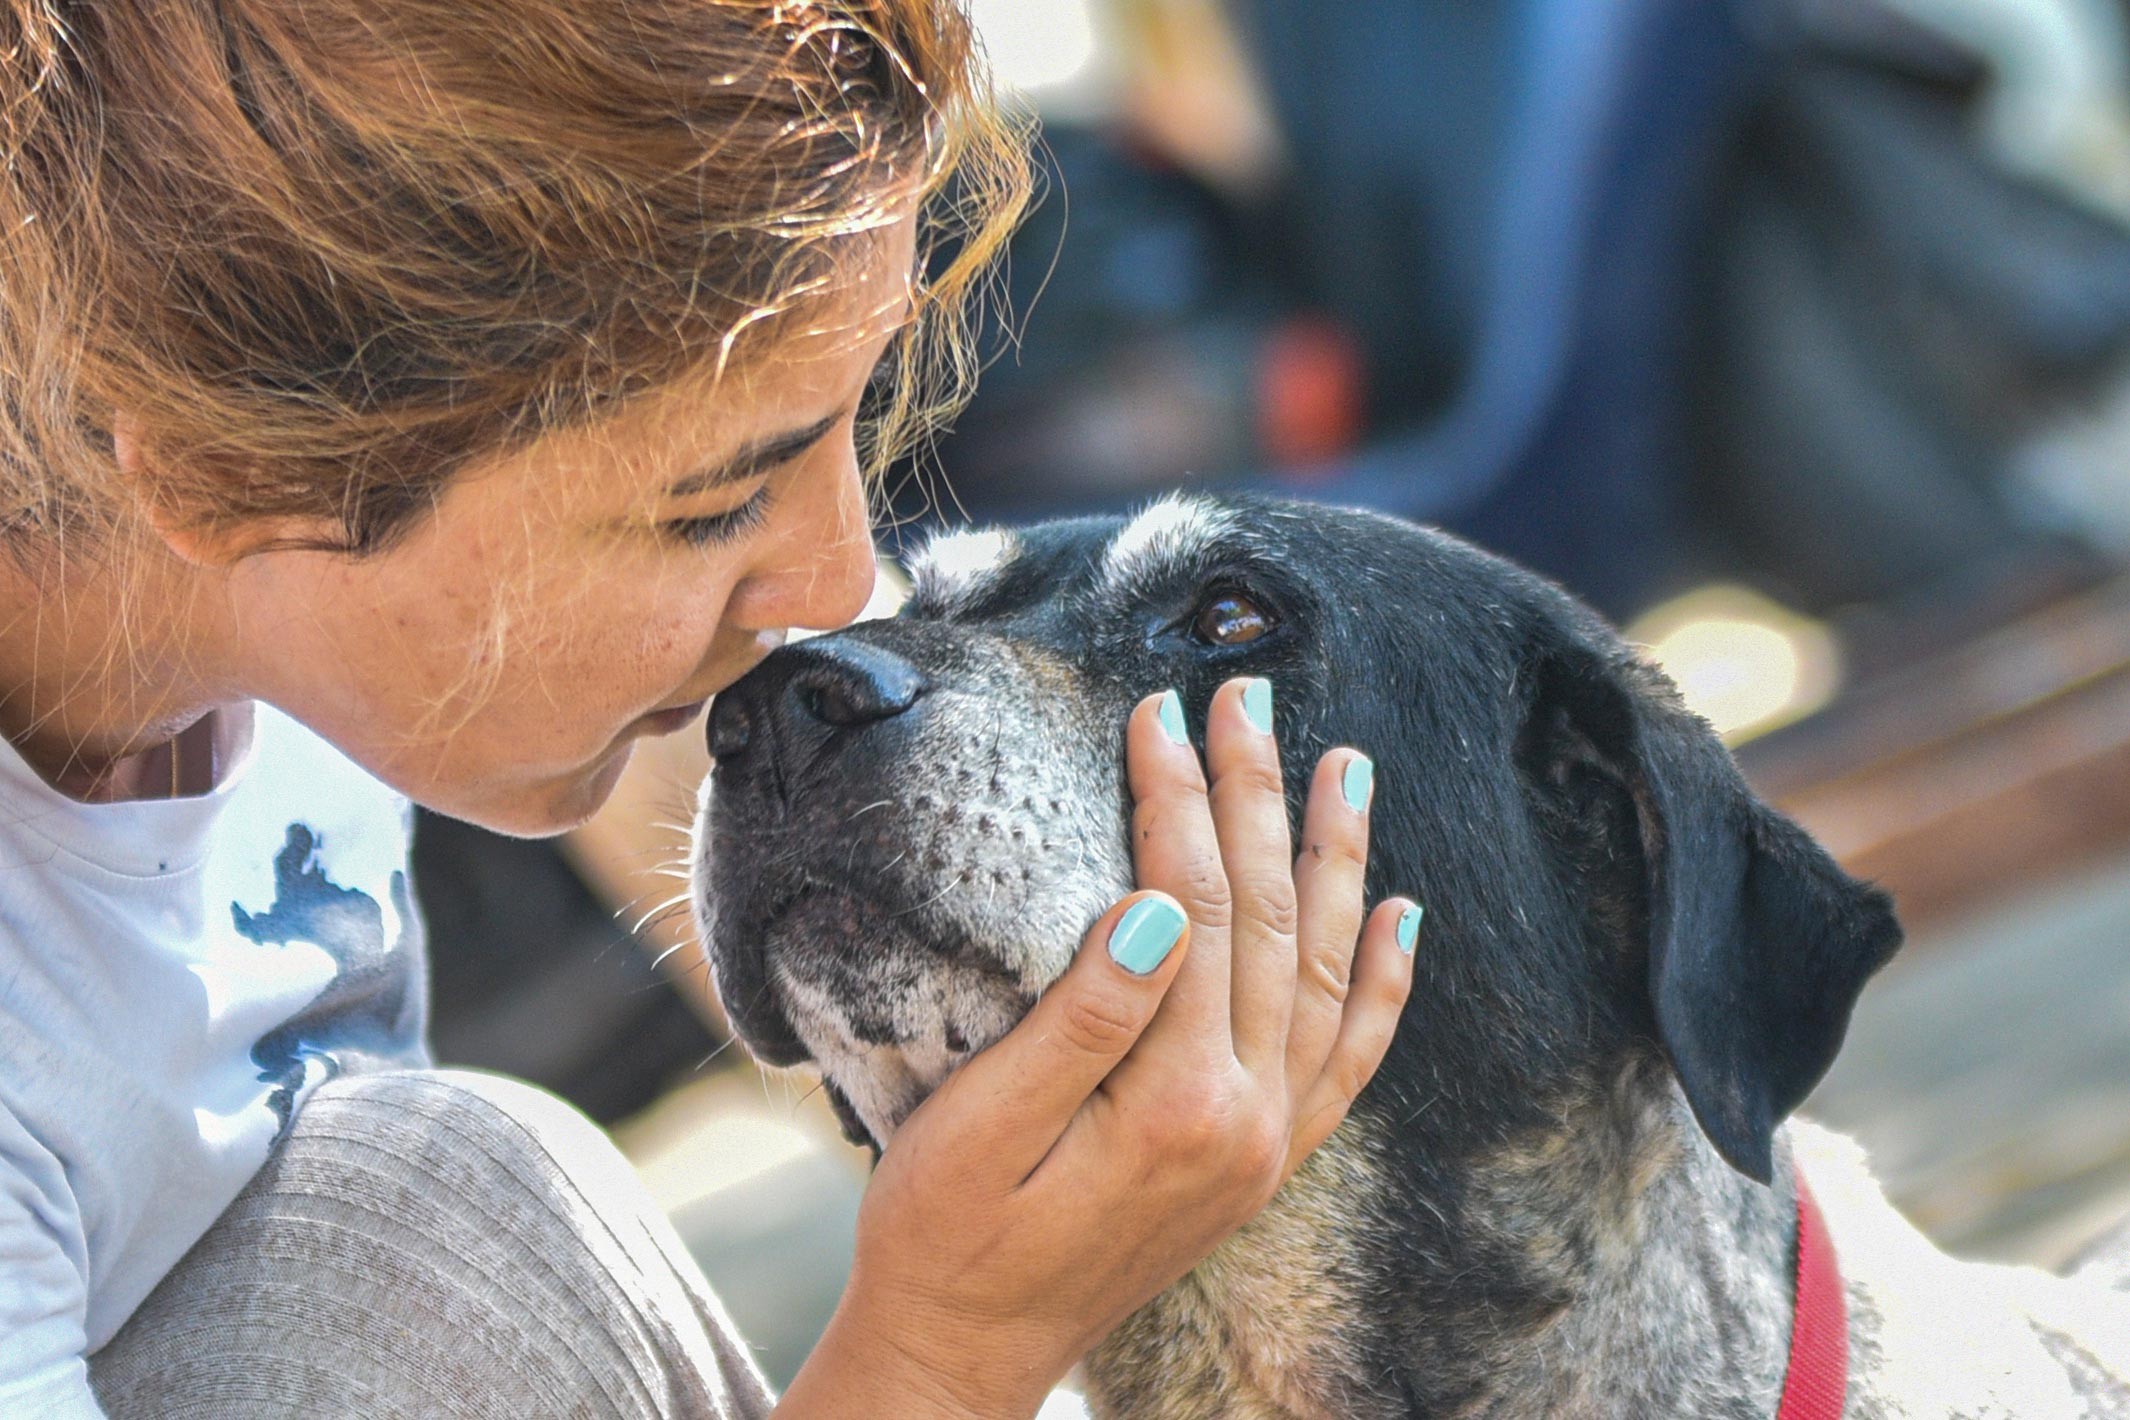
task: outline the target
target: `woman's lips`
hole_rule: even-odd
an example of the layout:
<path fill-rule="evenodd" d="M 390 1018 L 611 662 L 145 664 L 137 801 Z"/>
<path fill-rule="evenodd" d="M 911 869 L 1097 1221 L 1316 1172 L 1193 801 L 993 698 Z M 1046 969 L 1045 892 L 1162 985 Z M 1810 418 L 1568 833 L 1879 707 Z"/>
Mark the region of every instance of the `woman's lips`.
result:
<path fill-rule="evenodd" d="M 787 641 L 784 631 L 762 631 L 751 635 L 746 651 L 732 664 L 717 675 L 712 692 L 722 689 L 740 679 Z M 652 711 L 635 722 L 649 735 L 667 735 L 685 729 L 704 712 L 709 699 L 707 695 L 688 704 L 671 709 Z"/>

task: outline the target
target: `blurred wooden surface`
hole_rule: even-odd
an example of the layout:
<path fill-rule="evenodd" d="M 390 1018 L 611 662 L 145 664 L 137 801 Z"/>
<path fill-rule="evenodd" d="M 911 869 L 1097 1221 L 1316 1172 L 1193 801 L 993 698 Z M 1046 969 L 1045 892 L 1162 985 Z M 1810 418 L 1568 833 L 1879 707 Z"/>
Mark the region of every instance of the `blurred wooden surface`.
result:
<path fill-rule="evenodd" d="M 1956 923 L 1922 931 L 1863 996 L 1837 1064 L 1802 1113 L 1862 1139 L 1889 1194 L 1933 1239 L 1957 1254 L 2057 1267 L 2106 1225 L 2130 1216 L 2130 853 L 2034 891 L 2007 896 Z"/>
<path fill-rule="evenodd" d="M 2028 614 L 1989 634 L 1858 687 L 1818 716 L 1741 749 L 1738 760 L 1759 789 L 1796 818 L 1853 871 L 1892 889 L 1910 926 L 1951 919 L 1967 909 L 2112 856 L 2130 845 L 2130 579 L 2114 581 Z"/>

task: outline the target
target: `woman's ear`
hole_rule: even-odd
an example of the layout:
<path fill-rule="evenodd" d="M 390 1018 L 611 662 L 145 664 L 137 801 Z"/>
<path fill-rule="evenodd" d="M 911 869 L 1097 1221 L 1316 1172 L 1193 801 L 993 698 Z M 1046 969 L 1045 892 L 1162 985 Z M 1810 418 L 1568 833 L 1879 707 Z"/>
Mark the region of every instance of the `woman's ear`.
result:
<path fill-rule="evenodd" d="M 113 418 L 112 439 L 114 458 L 124 483 L 137 491 L 136 504 L 157 540 L 183 563 L 202 569 L 226 567 L 265 550 L 296 546 L 331 547 L 340 530 L 316 520 L 281 517 L 225 518 L 186 516 L 167 499 L 155 496 L 158 481 L 136 419 L 121 413 Z"/>

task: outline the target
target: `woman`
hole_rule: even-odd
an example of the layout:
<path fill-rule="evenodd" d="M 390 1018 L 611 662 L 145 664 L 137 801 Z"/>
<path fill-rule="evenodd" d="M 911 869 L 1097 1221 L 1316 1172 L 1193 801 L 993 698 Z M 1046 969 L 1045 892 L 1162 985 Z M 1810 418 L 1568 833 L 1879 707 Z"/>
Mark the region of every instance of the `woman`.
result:
<path fill-rule="evenodd" d="M 793 627 L 835 627 L 858 613 L 872 580 L 866 473 L 939 415 L 922 377 L 966 375 L 958 315 L 1025 190 L 1018 135 L 990 109 L 964 19 L 947 0 L 172 0 L 151 6 L 6 0 L 0 282 L 0 1098 L 0 1415 L 768 1414 L 772 1403 L 688 1260 L 597 1130 L 525 1085 L 426 1067 L 420 941 L 404 882 L 405 799 L 520 835 L 560 832 L 600 806 L 638 737 L 677 730 Z M 1343 750 L 1317 771 L 1299 861 L 1288 843 L 1265 686 L 1227 686 L 1211 708 L 1203 768 L 1157 697 L 1128 726 L 1140 881 L 1020 1028 L 957 1074 L 893 1139 L 868 1191 L 844 1304 L 775 1414 L 1027 1415 L 1081 1352 L 1249 1216 L 1337 1122 L 1382 1055 L 1408 985 L 1413 911 L 1394 901 L 1361 922 L 1367 763 Z"/>

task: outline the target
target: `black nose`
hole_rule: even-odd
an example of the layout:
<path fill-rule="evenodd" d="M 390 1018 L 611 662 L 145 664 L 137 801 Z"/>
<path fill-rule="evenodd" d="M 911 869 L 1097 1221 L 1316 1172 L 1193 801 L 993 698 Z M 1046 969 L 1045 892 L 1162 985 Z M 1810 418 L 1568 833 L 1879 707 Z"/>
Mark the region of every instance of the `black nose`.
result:
<path fill-rule="evenodd" d="M 835 730 L 857 729 L 904 714 L 928 688 L 923 674 L 901 656 L 863 641 L 828 635 L 778 650 L 715 699 L 707 726 L 709 749 L 722 767 L 745 755 L 763 727 L 773 722 L 800 743 Z"/>

